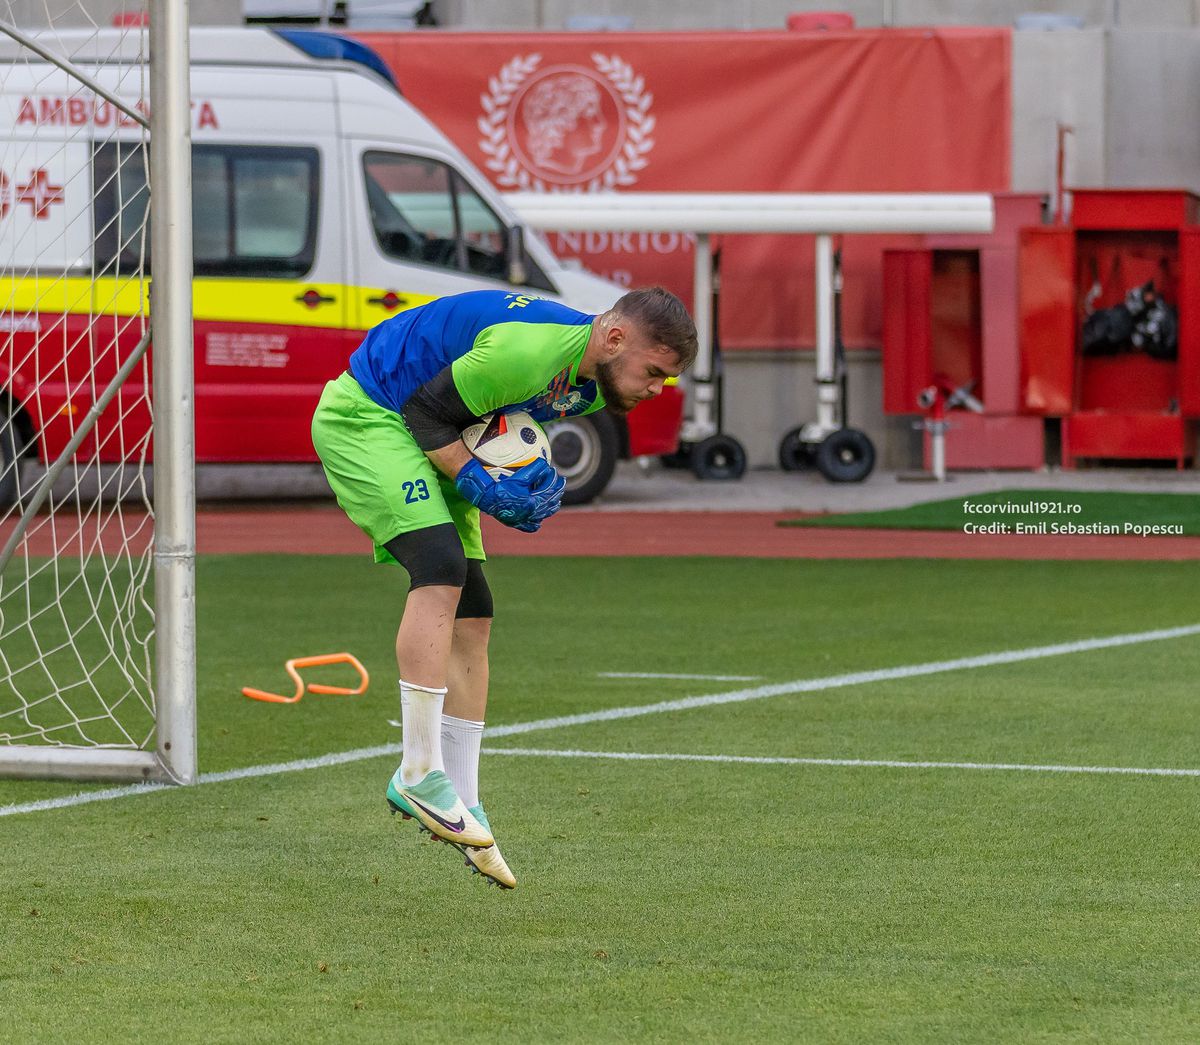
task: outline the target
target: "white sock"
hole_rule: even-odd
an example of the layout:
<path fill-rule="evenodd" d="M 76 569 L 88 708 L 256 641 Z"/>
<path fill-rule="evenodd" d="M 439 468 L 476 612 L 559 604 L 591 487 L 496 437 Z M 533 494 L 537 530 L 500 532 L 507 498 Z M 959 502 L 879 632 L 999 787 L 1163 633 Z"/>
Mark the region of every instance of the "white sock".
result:
<path fill-rule="evenodd" d="M 446 771 L 461 799 L 469 809 L 479 804 L 478 785 L 478 768 L 484 723 L 442 715 L 441 722 L 441 741 L 445 759 Z"/>
<path fill-rule="evenodd" d="M 400 772 L 402 781 L 407 785 L 419 783 L 429 772 L 444 769 L 440 732 L 441 715 L 446 688 L 432 689 L 399 680 L 401 695 L 402 736 L 403 752 Z"/>

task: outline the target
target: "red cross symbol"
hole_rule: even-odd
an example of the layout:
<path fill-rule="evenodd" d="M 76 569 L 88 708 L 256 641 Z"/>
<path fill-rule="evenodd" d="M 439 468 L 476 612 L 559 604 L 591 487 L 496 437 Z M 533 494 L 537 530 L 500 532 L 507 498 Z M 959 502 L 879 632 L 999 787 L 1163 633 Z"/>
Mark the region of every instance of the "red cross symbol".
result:
<path fill-rule="evenodd" d="M 17 185 L 17 203 L 30 203 L 33 218 L 40 220 L 50 218 L 50 205 L 64 202 L 63 187 L 50 184 L 48 172 L 42 167 L 31 172 L 30 182 Z"/>

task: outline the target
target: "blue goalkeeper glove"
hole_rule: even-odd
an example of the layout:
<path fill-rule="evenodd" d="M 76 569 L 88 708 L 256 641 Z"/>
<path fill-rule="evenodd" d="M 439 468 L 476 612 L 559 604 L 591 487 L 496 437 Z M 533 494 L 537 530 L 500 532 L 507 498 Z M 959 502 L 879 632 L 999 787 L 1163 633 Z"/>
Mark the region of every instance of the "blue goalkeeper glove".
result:
<path fill-rule="evenodd" d="M 506 525 L 528 532 L 536 532 L 541 522 L 559 510 L 565 481 L 549 464 L 540 458 L 516 471 L 512 476 L 494 480 L 477 459 L 471 458 L 455 477 L 456 489 L 467 501 Z"/>
<path fill-rule="evenodd" d="M 553 467 L 540 459 L 518 471 L 515 475 L 528 471 L 531 484 L 531 489 L 537 505 L 529 522 L 518 524 L 517 528 L 525 532 L 537 532 L 542 521 L 556 513 L 560 508 L 566 482 Z"/>

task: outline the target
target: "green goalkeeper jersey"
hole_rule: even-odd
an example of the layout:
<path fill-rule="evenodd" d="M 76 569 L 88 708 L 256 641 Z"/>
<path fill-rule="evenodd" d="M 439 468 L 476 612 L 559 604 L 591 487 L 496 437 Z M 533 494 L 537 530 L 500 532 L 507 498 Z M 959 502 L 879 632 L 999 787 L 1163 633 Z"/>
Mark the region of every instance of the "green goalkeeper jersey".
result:
<path fill-rule="evenodd" d="M 351 357 L 349 369 L 371 400 L 399 414 L 414 391 L 449 365 L 456 387 L 468 409 L 478 416 L 499 409 L 524 409 L 541 422 L 593 412 L 605 404 L 595 381 L 579 381 L 578 373 L 594 317 L 551 301 L 500 291 L 478 291 L 442 298 L 403 313 L 375 327 Z"/>

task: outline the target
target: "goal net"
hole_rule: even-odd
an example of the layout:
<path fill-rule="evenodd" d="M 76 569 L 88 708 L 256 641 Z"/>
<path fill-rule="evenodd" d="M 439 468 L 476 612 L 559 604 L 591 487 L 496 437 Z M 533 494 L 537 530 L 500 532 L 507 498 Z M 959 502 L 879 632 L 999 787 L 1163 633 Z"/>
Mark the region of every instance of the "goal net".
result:
<path fill-rule="evenodd" d="M 178 92 L 179 62 L 186 85 L 185 6 L 176 0 L 153 4 L 155 28 L 118 15 L 115 28 L 92 23 L 83 4 L 46 3 L 38 26 L 19 26 L 13 16 L 36 5 L 0 2 L 0 775 L 191 781 L 194 776 L 194 669 L 185 663 L 191 632 L 191 520 L 178 517 L 190 509 L 190 435 L 180 436 L 173 382 L 180 379 L 179 355 L 190 378 L 190 327 L 179 322 L 179 308 L 190 308 L 190 259 L 156 237 L 154 282 L 162 299 L 153 319 L 155 355 L 152 381 L 150 292 L 151 216 L 179 217 L 178 174 L 188 164 L 186 86 Z M 155 512 L 154 486 L 170 498 L 171 527 L 164 567 L 163 511 Z M 174 156 L 153 150 L 155 136 L 169 134 L 179 125 Z M 155 410 L 156 398 L 173 403 L 171 410 Z M 176 98 L 164 86 L 175 74 Z"/>

